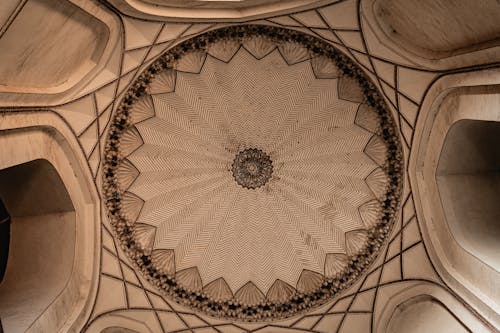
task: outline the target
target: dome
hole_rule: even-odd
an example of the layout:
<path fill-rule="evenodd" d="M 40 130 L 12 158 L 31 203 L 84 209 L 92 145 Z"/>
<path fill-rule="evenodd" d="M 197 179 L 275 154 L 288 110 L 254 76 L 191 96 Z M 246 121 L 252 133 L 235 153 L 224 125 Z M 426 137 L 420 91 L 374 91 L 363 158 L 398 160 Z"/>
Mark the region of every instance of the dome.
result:
<path fill-rule="evenodd" d="M 163 55 L 144 72 L 124 99 L 110 131 L 105 189 L 117 233 L 132 258 L 160 288 L 175 299 L 210 313 L 225 311 L 224 316 L 238 316 L 248 320 L 290 315 L 308 307 L 321 304 L 352 283 L 374 258 L 390 227 L 400 188 L 399 142 L 394 135 L 393 122 L 378 94 L 362 71 L 338 51 L 302 34 L 286 30 L 259 26 L 241 26 L 215 31 L 188 41 Z M 213 311 L 210 302 L 222 302 L 225 310 Z M 185 301 L 189 294 L 196 293 L 198 301 Z M 261 310 L 280 307 L 282 311 Z"/>

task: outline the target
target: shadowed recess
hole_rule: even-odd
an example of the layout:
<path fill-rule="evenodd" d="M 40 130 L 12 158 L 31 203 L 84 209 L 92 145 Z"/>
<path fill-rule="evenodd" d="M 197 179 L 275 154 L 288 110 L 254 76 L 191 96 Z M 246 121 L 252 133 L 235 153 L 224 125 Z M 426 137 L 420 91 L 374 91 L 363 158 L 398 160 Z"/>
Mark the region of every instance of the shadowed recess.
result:
<path fill-rule="evenodd" d="M 9 251 L 10 241 L 10 216 L 5 207 L 2 200 L 0 198 L 0 283 L 1 283 L 5 274 L 7 263 Z"/>
<path fill-rule="evenodd" d="M 498 270 L 500 269 L 500 207 L 498 203 L 500 198 L 500 150 L 497 145 L 500 137 L 500 122 L 472 120 L 461 120 L 454 124 L 450 129 L 446 137 L 441 153 L 436 176 L 442 203 L 448 224 L 454 236 L 462 247 L 489 265 Z"/>

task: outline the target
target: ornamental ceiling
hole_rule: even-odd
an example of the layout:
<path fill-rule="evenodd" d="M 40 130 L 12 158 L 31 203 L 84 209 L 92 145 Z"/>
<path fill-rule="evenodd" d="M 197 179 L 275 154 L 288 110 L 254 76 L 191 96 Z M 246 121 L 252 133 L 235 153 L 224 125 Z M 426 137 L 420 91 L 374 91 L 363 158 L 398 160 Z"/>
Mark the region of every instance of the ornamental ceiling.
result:
<path fill-rule="evenodd" d="M 419 7 L 407 1 L 396 4 L 389 0 L 293 1 L 204 1 L 112 0 L 108 1 L 22 0 L 0 4 L 0 48 L 10 51 L 0 54 L 0 130 L 2 170 L 31 160 L 46 159 L 53 165 L 61 180 L 43 184 L 64 183 L 73 208 L 65 201 L 64 219 L 73 220 L 74 265 L 66 286 L 31 319 L 14 319 L 22 307 L 7 290 L 15 290 L 15 280 L 8 275 L 18 267 L 8 261 L 5 281 L 0 287 L 6 305 L 0 304 L 0 319 L 5 332 L 400 332 L 415 320 L 411 313 L 419 313 L 421 330 L 439 314 L 442 327 L 457 332 L 494 332 L 500 323 L 499 264 L 494 248 L 499 227 L 484 224 L 492 236 L 485 256 L 477 242 L 466 243 L 467 232 L 451 223 L 453 201 L 437 206 L 446 190 L 463 188 L 451 181 L 440 153 L 448 128 L 465 119 L 500 122 L 498 26 L 490 22 L 500 17 L 500 9 L 495 1 L 481 0 L 479 6 L 486 16 L 484 25 L 468 15 L 468 4 L 423 1 Z M 430 11 L 441 19 L 413 29 L 404 19 L 425 20 Z M 11 216 L 14 236 L 18 207 L 3 199 Z M 466 28 L 444 14 L 447 10 L 470 21 Z M 16 189 L 4 175 L 2 198 Z M 460 33 L 446 37 L 443 26 Z M 12 237 L 11 253 L 19 253 Z M 496 208 L 482 205 L 494 216 Z M 462 203 L 478 205 L 461 197 Z"/>

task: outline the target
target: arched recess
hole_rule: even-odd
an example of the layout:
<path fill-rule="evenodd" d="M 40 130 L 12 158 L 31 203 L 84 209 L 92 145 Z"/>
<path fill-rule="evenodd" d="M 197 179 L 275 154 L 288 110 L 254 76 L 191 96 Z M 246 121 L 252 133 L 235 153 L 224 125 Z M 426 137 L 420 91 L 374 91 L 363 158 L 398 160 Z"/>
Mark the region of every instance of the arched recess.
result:
<path fill-rule="evenodd" d="M 404 282 L 381 287 L 375 313 L 373 333 L 397 333 L 401 332 L 414 333 L 432 332 L 455 333 L 475 332 L 480 333 L 490 332 L 489 328 L 477 318 L 457 299 L 442 287 L 426 282 Z"/>
<path fill-rule="evenodd" d="M 243 0 L 232 1 L 224 0 L 198 0 L 194 1 L 184 0 L 109 0 L 110 3 L 126 15 L 144 19 L 182 21 L 188 22 L 192 21 L 197 22 L 243 22 L 273 16 L 282 15 L 291 12 L 295 12 L 322 6 L 332 2 L 332 0 Z"/>
<path fill-rule="evenodd" d="M 401 332 L 412 333 L 426 333 L 432 331 L 438 331 L 441 333 L 470 333 L 471 331 L 453 315 L 450 309 L 449 309 L 436 299 L 428 295 L 420 295 L 411 298 L 404 302 L 398 305 L 391 318 L 388 324 L 386 333 L 397 333 Z"/>
<path fill-rule="evenodd" d="M 6 50 L 0 54 L 0 107 L 46 105 L 62 104 L 78 96 L 80 92 L 89 85 L 99 87 L 109 82 L 109 76 L 116 76 L 118 70 L 113 62 L 121 36 L 119 19 L 96 0 L 3 0 L 0 6 L 0 49 Z M 114 68 L 110 74 L 109 66 Z"/>
<path fill-rule="evenodd" d="M 146 322 L 141 321 L 131 318 L 135 315 L 131 314 L 129 318 L 127 312 L 122 312 L 115 314 L 111 313 L 104 316 L 99 317 L 89 325 L 85 332 L 88 333 L 116 333 L 120 332 L 127 333 L 151 333 L 155 332 L 149 327 Z"/>
<path fill-rule="evenodd" d="M 0 197 L 5 204 L 11 217 L 9 252 L 6 273 L 0 287 L 0 312 L 7 330 L 14 332 L 24 332 L 56 297 L 63 290 L 70 276 L 74 260 L 76 221 L 75 209 L 63 182 L 51 163 L 44 159 L 37 159 L 0 170 Z"/>
<path fill-rule="evenodd" d="M 102 333 L 138 333 L 137 331 L 121 327 L 120 327 L 114 326 L 116 327 L 109 327 L 100 332 Z"/>
<path fill-rule="evenodd" d="M 497 22 L 499 18 L 498 2 L 494 0 L 463 1 L 457 0 L 423 0 L 419 1 L 405 0 L 362 0 L 361 5 L 361 15 L 380 43 L 406 59 L 411 63 L 428 69 L 443 70 L 495 62 L 499 60 L 500 41 L 499 37 L 500 29 Z"/>
<path fill-rule="evenodd" d="M 40 111 L 35 113 L 1 113 L 0 130 L 0 194 L 12 219 L 9 255 L 5 277 L 0 287 L 0 315 L 5 332 L 79 332 L 87 319 L 94 298 L 98 275 L 99 253 L 98 249 L 99 221 L 98 196 L 85 160 L 79 153 L 80 149 L 76 140 L 65 123 L 53 113 Z"/>
<path fill-rule="evenodd" d="M 479 228 L 473 231 L 478 236 L 477 241 L 489 230 L 481 230 L 482 224 L 470 224 L 465 228 L 460 229 L 460 222 L 457 218 L 458 211 L 450 213 L 454 207 L 450 203 L 458 193 L 450 193 L 451 187 L 443 183 L 446 173 L 445 162 L 439 170 L 440 156 L 444 162 L 447 158 L 445 153 L 453 151 L 445 147 L 442 156 L 447 134 L 453 126 L 463 119 L 492 122 L 500 122 L 500 86 L 496 85 L 500 79 L 500 69 L 491 69 L 482 71 L 445 76 L 436 82 L 425 97 L 417 124 L 409 166 L 409 175 L 414 195 L 417 214 L 425 242 L 432 260 L 438 272 L 447 285 L 457 293 L 493 326 L 500 327 L 500 291 L 498 284 L 500 273 L 486 258 L 491 256 L 484 252 L 478 256 L 480 249 L 471 247 L 469 229 Z M 475 218 L 480 219 L 487 225 L 489 212 L 479 209 Z M 472 205 L 469 209 L 480 208 L 474 198 L 469 197 L 467 204 Z M 465 151 L 459 151 L 461 163 L 466 162 L 465 152 L 467 150 L 464 146 Z M 468 180 L 462 179 L 454 186 L 464 186 L 463 182 Z M 475 190 L 471 187 L 463 195 L 467 196 Z M 469 242 L 464 242 L 463 236 L 469 237 Z M 497 228 L 498 224 L 487 227 Z M 489 221 L 497 224 L 499 220 Z"/>
<path fill-rule="evenodd" d="M 466 119 L 461 119 L 451 125 L 446 135 L 439 159 L 436 176 L 441 201 L 450 230 L 457 242 L 467 251 L 500 273 L 500 207 L 498 203 L 500 198 L 500 150 L 498 146 L 500 135 L 500 121 L 490 121 Z"/>

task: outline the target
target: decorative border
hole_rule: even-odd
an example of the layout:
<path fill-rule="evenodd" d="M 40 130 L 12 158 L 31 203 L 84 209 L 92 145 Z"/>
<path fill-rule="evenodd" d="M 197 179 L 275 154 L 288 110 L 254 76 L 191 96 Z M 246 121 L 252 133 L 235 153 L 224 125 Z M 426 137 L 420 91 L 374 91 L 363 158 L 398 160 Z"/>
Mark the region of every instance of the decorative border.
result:
<path fill-rule="evenodd" d="M 118 108 L 110 127 L 105 149 L 103 168 L 103 192 L 110 222 L 123 250 L 147 279 L 165 294 L 176 301 L 212 316 L 247 321 L 264 321 L 284 318 L 301 313 L 310 308 L 322 305 L 353 284 L 365 271 L 376 258 L 394 222 L 402 189 L 403 171 L 403 159 L 401 146 L 394 121 L 390 112 L 375 86 L 360 68 L 351 60 L 331 45 L 316 38 L 299 32 L 275 27 L 256 25 L 244 25 L 224 28 L 208 32 L 179 44 L 162 55 L 139 76 L 126 93 Z M 155 75 L 174 67 L 183 56 L 194 51 L 207 51 L 208 47 L 220 40 L 235 40 L 241 43 L 246 39 L 257 36 L 264 37 L 277 44 L 288 42 L 298 43 L 304 47 L 314 56 L 326 56 L 334 62 L 340 71 L 341 76 L 353 79 L 359 84 L 364 96 L 364 102 L 377 111 L 381 129 L 379 134 L 387 147 L 387 161 L 381 166 L 389 181 L 385 194 L 380 200 L 383 211 L 377 224 L 368 231 L 367 245 L 360 254 L 348 256 L 347 267 L 333 278 L 324 278 L 320 287 L 314 291 L 305 293 L 296 290 L 285 302 L 274 302 L 265 300 L 256 305 L 246 305 L 233 298 L 229 300 L 215 300 L 202 291 L 190 291 L 177 283 L 175 276 L 162 273 L 153 265 L 151 255 L 146 253 L 134 240 L 132 222 L 122 211 L 122 196 L 124 192 L 119 186 L 117 175 L 117 169 L 125 158 L 119 148 L 122 135 L 133 126 L 130 110 L 140 97 L 147 93 L 147 89 Z"/>

